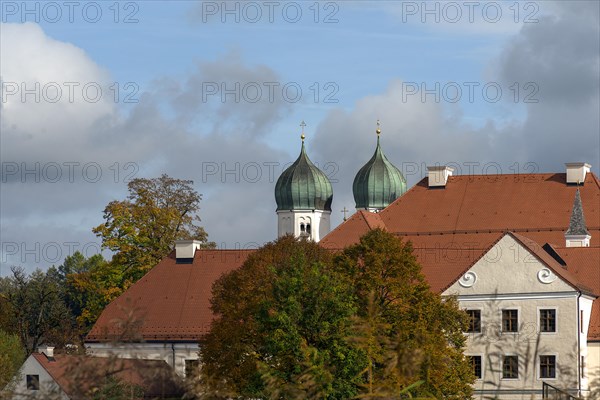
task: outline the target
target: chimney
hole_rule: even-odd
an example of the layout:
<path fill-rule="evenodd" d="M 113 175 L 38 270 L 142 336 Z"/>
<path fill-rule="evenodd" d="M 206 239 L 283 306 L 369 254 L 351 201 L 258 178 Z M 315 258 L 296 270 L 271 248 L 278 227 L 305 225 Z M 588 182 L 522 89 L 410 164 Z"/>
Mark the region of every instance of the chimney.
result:
<path fill-rule="evenodd" d="M 590 172 L 591 165 L 583 162 L 578 162 L 574 163 L 565 163 L 566 169 L 566 184 L 583 184 L 585 180 L 587 172 Z"/>
<path fill-rule="evenodd" d="M 175 240 L 176 261 L 177 263 L 188 264 L 192 264 L 196 250 L 201 248 L 201 242 L 197 240 Z"/>
<path fill-rule="evenodd" d="M 446 166 L 427 166 L 428 174 L 428 185 L 430 188 L 435 187 L 445 187 L 449 176 L 452 176 L 454 169 L 450 167 Z"/>
<path fill-rule="evenodd" d="M 50 361 L 54 361 L 54 347 L 50 346 L 41 346 L 39 347 L 38 348 L 38 353 L 41 353 L 45 355 Z"/>

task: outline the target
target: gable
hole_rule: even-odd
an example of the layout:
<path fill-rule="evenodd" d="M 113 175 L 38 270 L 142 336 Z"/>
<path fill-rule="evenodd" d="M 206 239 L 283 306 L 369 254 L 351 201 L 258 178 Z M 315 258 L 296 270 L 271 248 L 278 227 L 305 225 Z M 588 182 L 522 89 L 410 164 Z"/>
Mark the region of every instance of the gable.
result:
<path fill-rule="evenodd" d="M 487 251 L 464 273 L 459 276 L 457 281 L 444 291 L 443 295 L 487 295 L 496 293 L 511 294 L 561 292 L 577 292 L 572 284 L 556 273 L 556 266 L 548 266 L 549 262 L 540 259 L 531 248 L 526 246 L 513 235 L 507 233 Z"/>

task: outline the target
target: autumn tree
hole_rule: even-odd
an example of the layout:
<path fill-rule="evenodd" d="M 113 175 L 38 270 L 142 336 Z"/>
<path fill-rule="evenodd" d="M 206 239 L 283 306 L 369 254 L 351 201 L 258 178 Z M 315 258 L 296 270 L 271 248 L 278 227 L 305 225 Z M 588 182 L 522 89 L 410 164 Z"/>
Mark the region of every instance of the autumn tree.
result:
<path fill-rule="evenodd" d="M 470 398 L 472 391 L 471 384 L 474 380 L 471 368 L 463 352 L 466 339 L 463 332 L 467 322 L 466 314 L 458 308 L 456 299 L 443 300 L 439 294 L 432 292 L 413 253 L 411 242 L 404 242 L 390 233 L 378 229 L 369 232 L 361 238 L 359 243 L 346 249 L 334 259 L 334 266 L 338 272 L 347 276 L 354 291 L 358 310 L 354 324 L 355 328 L 354 341 L 360 343 L 369 356 L 370 371 L 366 371 L 367 385 L 363 385 L 363 393 L 369 394 L 371 398 L 387 398 L 394 393 L 399 393 L 412 385 L 412 395 L 461 400 Z"/>
<path fill-rule="evenodd" d="M 122 275 L 116 271 L 110 274 L 111 267 L 101 254 L 96 254 L 86 258 L 82 253 L 78 251 L 66 258 L 58 268 L 52 267 L 48 270 L 48 274 L 53 274 L 63 287 L 65 304 L 74 316 L 76 325 L 81 341 L 89 330 L 96 318 L 105 306 L 114 296 L 115 292 L 120 293 L 119 285 L 122 281 Z"/>
<path fill-rule="evenodd" d="M 263 247 L 249 257 L 242 267 L 219 279 L 213 287 L 212 309 L 218 316 L 201 348 L 201 378 L 205 386 L 200 392 L 204 398 L 253 397 L 277 399 L 312 398 L 342 399 L 352 397 L 356 392 L 356 381 L 364 363 L 364 355 L 346 341 L 349 318 L 355 313 L 355 301 L 347 284 L 330 269 L 330 254 L 313 242 L 295 239 L 289 235 Z"/>
<path fill-rule="evenodd" d="M 215 243 L 207 241 L 208 236 L 204 229 L 198 224 L 200 220 L 198 214 L 201 197 L 192 187 L 193 181 L 172 178 L 166 175 L 153 179 L 137 178 L 128 183 L 129 196 L 123 201 L 111 201 L 104 210 L 104 223 L 94 228 L 93 232 L 102 239 L 102 248 L 115 252 L 110 262 L 106 262 L 100 258 L 92 258 L 83 264 L 80 258 L 65 261 L 63 274 L 66 278 L 68 286 L 73 288 L 72 299 L 75 305 L 80 307 L 78 321 L 84 332 L 91 328 L 106 305 L 117 297 L 172 251 L 175 240 L 186 239 L 200 240 L 205 248 L 215 247 Z"/>
<path fill-rule="evenodd" d="M 94 233 L 102 239 L 102 247 L 115 252 L 112 262 L 124 271 L 126 280 L 136 281 L 171 251 L 174 241 L 180 239 L 194 239 L 203 242 L 205 247 L 214 247 L 214 243 L 209 243 L 207 233 L 198 223 L 200 219 L 198 214 L 201 197 L 192 187 L 193 181 L 176 179 L 163 174 L 161 177 L 152 179 L 138 178 L 129 182 L 128 187 L 129 194 L 126 200 L 110 202 L 104 210 L 104 223 L 93 229 Z"/>

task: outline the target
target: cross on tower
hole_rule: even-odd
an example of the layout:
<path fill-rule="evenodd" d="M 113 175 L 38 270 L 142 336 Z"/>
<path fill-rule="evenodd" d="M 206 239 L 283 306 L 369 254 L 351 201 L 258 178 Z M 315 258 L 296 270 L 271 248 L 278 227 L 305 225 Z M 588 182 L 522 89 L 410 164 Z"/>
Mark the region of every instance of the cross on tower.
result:
<path fill-rule="evenodd" d="M 346 213 L 350 211 L 344 206 L 343 210 L 340 211 L 344 213 L 344 217 L 343 220 L 345 221 L 347 220 Z"/>
<path fill-rule="evenodd" d="M 303 120 L 300 124 L 301 129 L 302 127 L 301 139 L 304 144 L 305 137 L 304 130 L 304 129 L 306 125 L 306 124 Z"/>

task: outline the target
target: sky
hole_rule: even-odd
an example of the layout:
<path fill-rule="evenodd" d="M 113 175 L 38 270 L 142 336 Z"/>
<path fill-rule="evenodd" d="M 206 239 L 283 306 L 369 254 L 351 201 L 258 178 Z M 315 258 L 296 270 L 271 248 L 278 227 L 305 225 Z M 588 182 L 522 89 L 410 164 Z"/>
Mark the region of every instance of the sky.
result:
<path fill-rule="evenodd" d="M 301 121 L 305 121 L 306 146 L 309 158 L 327 174 L 333 184 L 332 228 L 342 222 L 344 208 L 354 210 L 352 182 L 357 171 L 371 157 L 376 145 L 376 122 L 380 119 L 382 149 L 412 186 L 425 176 L 427 165 L 451 165 L 457 174 L 564 172 L 566 162 L 588 162 L 597 175 L 600 163 L 600 3 L 596 1 L 197 1 L 0 1 L 0 153 L 2 174 L 0 192 L 0 276 L 6 276 L 14 264 L 31 271 L 61 264 L 64 257 L 78 250 L 89 256 L 103 251 L 91 229 L 103 222 L 103 209 L 110 201 L 125 199 L 130 179 L 157 177 L 164 173 L 176 178 L 194 180 L 194 188 L 202 195 L 200 218 L 210 238 L 220 248 L 255 248 L 277 237 L 274 190 L 277 177 L 297 158 L 300 150 Z"/>

